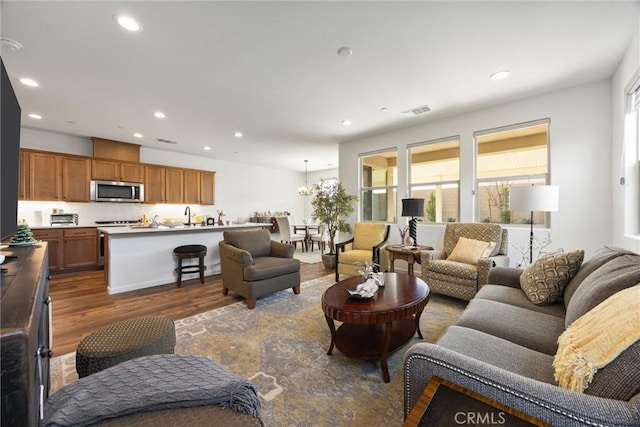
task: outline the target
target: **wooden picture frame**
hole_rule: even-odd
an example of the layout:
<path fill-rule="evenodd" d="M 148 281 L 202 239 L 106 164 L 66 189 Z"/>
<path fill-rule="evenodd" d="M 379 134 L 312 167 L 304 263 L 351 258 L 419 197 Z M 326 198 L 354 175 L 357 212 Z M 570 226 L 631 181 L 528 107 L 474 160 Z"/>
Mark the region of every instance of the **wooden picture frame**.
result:
<path fill-rule="evenodd" d="M 429 382 L 405 421 L 402 427 L 445 426 L 501 425 L 511 427 L 524 426 L 539 426 L 550 427 L 551 425 L 516 410 L 458 385 L 434 376 Z M 455 401 L 455 405 L 451 405 L 452 401 Z"/>

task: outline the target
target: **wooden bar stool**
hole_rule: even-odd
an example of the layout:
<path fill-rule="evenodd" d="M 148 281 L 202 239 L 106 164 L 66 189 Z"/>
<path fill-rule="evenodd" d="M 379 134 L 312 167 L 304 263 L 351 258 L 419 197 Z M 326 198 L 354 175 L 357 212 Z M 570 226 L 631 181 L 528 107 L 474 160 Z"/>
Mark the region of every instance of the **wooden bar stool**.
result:
<path fill-rule="evenodd" d="M 182 277 L 183 274 L 190 274 L 199 273 L 201 283 L 204 284 L 204 272 L 207 268 L 204 264 L 204 258 L 207 253 L 207 248 L 203 245 L 184 245 L 175 248 L 173 252 L 178 257 L 178 266 L 175 270 L 178 275 L 178 287 L 181 287 Z M 187 265 L 183 266 L 183 259 L 199 258 L 199 261 L 197 265 Z"/>

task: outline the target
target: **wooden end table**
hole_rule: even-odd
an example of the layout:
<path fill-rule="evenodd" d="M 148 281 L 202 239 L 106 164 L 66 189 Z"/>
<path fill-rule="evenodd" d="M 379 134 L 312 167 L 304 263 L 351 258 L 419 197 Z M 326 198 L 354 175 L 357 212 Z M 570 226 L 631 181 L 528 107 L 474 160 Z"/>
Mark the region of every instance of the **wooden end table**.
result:
<path fill-rule="evenodd" d="M 327 354 L 331 356 L 334 346 L 347 357 L 367 359 L 380 359 L 382 376 L 385 382 L 390 382 L 387 360 L 389 354 L 403 346 L 417 333 L 422 338 L 419 326 L 420 317 L 429 299 L 429 288 L 422 279 L 402 273 L 384 273 L 385 286 L 379 288 L 372 298 L 365 300 L 354 299 L 348 295 L 347 290 L 354 290 L 363 280 L 362 276 L 351 277 L 335 284 L 326 290 L 322 298 L 322 308 L 331 333 L 331 343 Z M 334 319 L 344 323 L 336 330 Z"/>
<path fill-rule="evenodd" d="M 388 245 L 384 248 L 389 252 L 390 260 L 390 271 L 394 273 L 394 263 L 395 259 L 404 260 L 408 263 L 408 275 L 414 275 L 414 262 L 421 263 L 420 256 L 420 250 L 433 250 L 434 248 L 430 246 L 417 245 L 409 248 L 402 245 Z"/>

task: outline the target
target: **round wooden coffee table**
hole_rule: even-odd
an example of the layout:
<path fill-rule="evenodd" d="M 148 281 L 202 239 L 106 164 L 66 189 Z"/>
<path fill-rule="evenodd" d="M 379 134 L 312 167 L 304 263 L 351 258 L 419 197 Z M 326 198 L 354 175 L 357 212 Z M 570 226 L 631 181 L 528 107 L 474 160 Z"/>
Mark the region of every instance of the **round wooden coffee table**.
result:
<path fill-rule="evenodd" d="M 422 338 L 419 323 L 422 312 L 429 299 L 429 288 L 422 279 L 402 273 L 385 273 L 385 286 L 379 288 L 376 294 L 371 299 L 361 300 L 350 297 L 346 289 L 353 290 L 364 280 L 361 276 L 352 277 L 337 283 L 326 290 L 322 298 L 322 308 L 331 333 L 331 343 L 327 354 L 331 356 L 334 346 L 347 357 L 366 359 L 380 358 L 382 375 L 385 382 L 390 382 L 387 361 L 388 355 L 408 342 L 416 332 Z M 343 322 L 336 331 L 334 320 Z"/>

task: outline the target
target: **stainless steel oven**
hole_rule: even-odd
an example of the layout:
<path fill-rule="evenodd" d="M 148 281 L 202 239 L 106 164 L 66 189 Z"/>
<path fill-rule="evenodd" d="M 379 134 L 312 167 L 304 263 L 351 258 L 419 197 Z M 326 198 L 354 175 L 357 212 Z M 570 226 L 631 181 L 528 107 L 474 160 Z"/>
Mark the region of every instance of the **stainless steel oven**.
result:
<path fill-rule="evenodd" d="M 95 224 L 99 227 L 118 227 L 131 225 L 136 224 L 139 220 L 108 220 L 104 221 L 95 221 Z M 106 233 L 99 230 L 97 234 L 98 242 L 98 262 L 100 266 L 104 265 L 106 240 Z"/>

